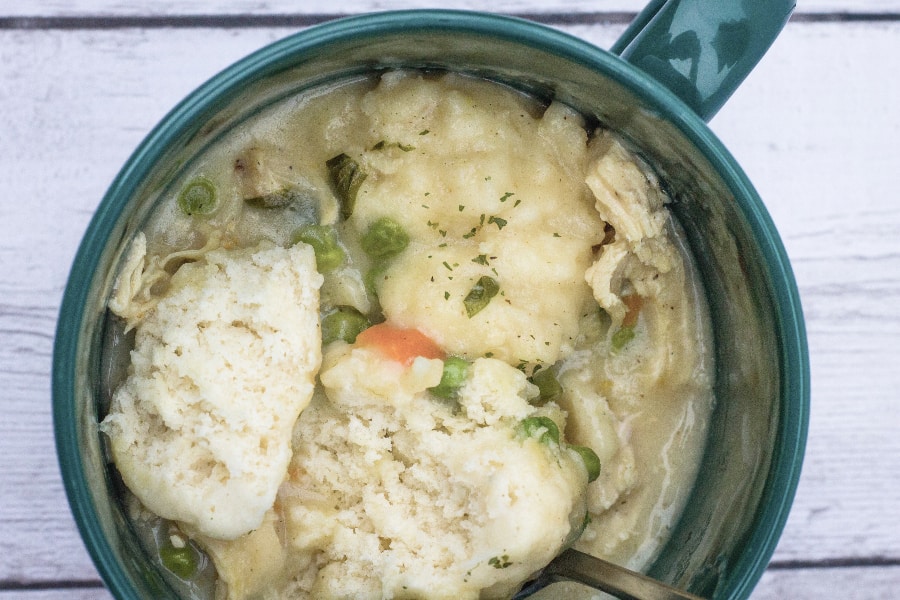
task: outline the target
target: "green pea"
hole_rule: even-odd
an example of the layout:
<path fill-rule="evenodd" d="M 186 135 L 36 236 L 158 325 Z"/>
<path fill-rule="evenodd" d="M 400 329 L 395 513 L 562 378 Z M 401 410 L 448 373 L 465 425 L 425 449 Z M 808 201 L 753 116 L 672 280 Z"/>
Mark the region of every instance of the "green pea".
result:
<path fill-rule="evenodd" d="M 299 228 L 292 236 L 292 243 L 303 242 L 313 247 L 315 253 L 318 270 L 322 273 L 328 273 L 342 265 L 345 258 L 344 252 L 338 242 L 337 235 L 333 226 L 310 224 Z"/>
<path fill-rule="evenodd" d="M 488 276 L 482 276 L 471 289 L 463 301 L 467 316 L 470 318 L 485 308 L 499 291 L 499 285 L 497 281 Z"/>
<path fill-rule="evenodd" d="M 378 261 L 373 264 L 364 276 L 364 281 L 367 293 L 372 296 L 377 297 L 378 293 L 377 288 L 377 283 L 379 279 L 383 279 L 389 265 L 386 261 Z"/>
<path fill-rule="evenodd" d="M 533 374 L 531 378 L 532 383 L 538 387 L 539 391 L 539 400 L 543 402 L 554 398 L 562 393 L 562 388 L 553 371 L 549 369 L 541 369 Z"/>
<path fill-rule="evenodd" d="M 393 257 L 405 250 L 409 243 L 409 236 L 400 224 L 388 217 L 382 217 L 374 222 L 368 229 L 361 239 L 361 245 L 366 254 L 375 259 L 385 259 Z"/>
<path fill-rule="evenodd" d="M 437 386 L 430 388 L 431 392 L 438 397 L 446 399 L 455 399 L 458 395 L 459 390 L 465 382 L 468 373 L 469 363 L 465 359 L 451 356 L 444 361 L 442 376 L 440 382 Z"/>
<path fill-rule="evenodd" d="M 207 179 L 201 177 L 193 180 L 186 185 L 181 191 L 177 200 L 179 206 L 184 213 L 189 216 L 196 215 L 204 216 L 212 214 L 218 207 L 218 202 L 216 189 L 213 183 Z"/>
<path fill-rule="evenodd" d="M 353 343 L 361 332 L 370 326 L 368 319 L 354 307 L 341 305 L 323 317 L 321 324 L 323 344 L 328 344 L 337 340 L 342 340 L 348 343 Z"/>
<path fill-rule="evenodd" d="M 625 347 L 635 336 L 634 327 L 626 326 L 622 326 L 613 334 L 611 342 L 612 350 L 614 351 L 618 351 Z"/>
<path fill-rule="evenodd" d="M 601 463 L 597 454 L 590 447 L 571 445 L 569 447 L 578 453 L 582 460 L 588 473 L 588 481 L 591 482 L 595 481 L 599 477 L 601 470 Z"/>
<path fill-rule="evenodd" d="M 195 551 L 188 543 L 184 547 L 179 548 L 169 545 L 162 547 L 159 552 L 163 566 L 181 579 L 189 579 L 197 572 L 198 564 L 197 556 Z"/>
<path fill-rule="evenodd" d="M 520 425 L 522 431 L 526 437 L 533 437 L 537 436 L 540 442 L 550 446 L 551 442 L 558 445 L 560 438 L 560 433 L 557 424 L 551 418 L 544 416 L 538 416 L 536 417 L 528 417 L 523 420 Z"/>

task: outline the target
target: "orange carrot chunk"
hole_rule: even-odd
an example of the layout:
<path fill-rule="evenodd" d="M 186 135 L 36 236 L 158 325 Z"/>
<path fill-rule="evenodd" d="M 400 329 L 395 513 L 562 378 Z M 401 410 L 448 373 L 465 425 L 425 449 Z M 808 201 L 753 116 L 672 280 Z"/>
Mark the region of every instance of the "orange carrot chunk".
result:
<path fill-rule="evenodd" d="M 442 359 L 446 356 L 444 351 L 431 339 L 417 329 L 396 327 L 385 323 L 381 323 L 364 330 L 357 336 L 355 344 L 361 347 L 369 347 L 377 349 L 385 358 L 396 361 L 408 366 L 419 356 L 431 359 L 437 358 Z"/>

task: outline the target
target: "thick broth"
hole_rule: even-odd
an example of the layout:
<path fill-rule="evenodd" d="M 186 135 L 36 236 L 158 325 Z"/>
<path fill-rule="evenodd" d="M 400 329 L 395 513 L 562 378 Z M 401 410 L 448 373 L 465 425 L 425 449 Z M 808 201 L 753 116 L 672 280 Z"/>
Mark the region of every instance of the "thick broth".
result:
<path fill-rule="evenodd" d="M 603 464 L 598 478 L 587 486 L 588 522 L 575 547 L 636 569 L 647 568 L 675 525 L 697 473 L 713 401 L 710 335 L 703 292 L 677 226 L 663 205 L 667 201 L 651 172 L 606 131 L 585 131 L 583 118 L 560 104 L 544 106 L 503 86 L 457 76 L 394 72 L 290 99 L 235 131 L 195 163 L 145 226 L 146 262 L 125 264 L 121 280 L 136 273 L 144 278 L 129 294 L 117 289 L 118 325 L 139 328 L 183 265 L 203 261 L 212 248 L 252 248 L 264 240 L 289 248 L 299 239 L 312 244 L 323 279 L 318 316 L 326 321 L 341 310 L 367 326 L 384 322 L 422 332 L 448 354 L 469 361 L 498 360 L 521 371 L 534 412 L 563 424 L 565 444 L 591 447 Z M 301 412 L 293 433 L 294 457 L 272 508 L 256 532 L 223 542 L 183 523 L 180 534 L 208 550 L 220 570 L 218 595 L 235 598 L 287 593 L 303 598 L 341 592 L 317 581 L 328 574 L 327 550 L 301 544 L 289 514 L 308 510 L 304 457 L 329 445 L 306 448 L 315 431 L 328 430 L 329 391 L 319 379 L 310 406 Z M 384 258 L 371 250 L 365 236 L 385 217 L 405 233 L 408 245 Z M 158 546 L 168 523 L 132 506 L 131 514 L 150 546 Z M 199 181 L 216 192 L 216 205 L 209 215 L 201 204 L 185 210 L 184 190 Z M 323 374 L 345 358 L 352 337 L 325 341 Z M 399 585 L 380 594 L 397 597 L 441 596 Z M 501 586 L 481 592 L 466 587 L 462 597 L 504 597 L 512 588 Z M 120 335 L 108 354 L 121 357 L 133 340 Z M 541 372 L 553 374 L 544 397 L 536 396 Z M 310 226 L 324 226 L 334 239 L 309 238 Z M 478 288 L 487 301 L 473 306 L 471 296 Z M 523 561 L 522 581 L 536 566 Z M 110 387 L 118 387 L 125 375 L 118 371 Z M 202 587 L 192 583 L 190 595 L 204 595 Z M 199 580 L 208 581 L 209 571 L 200 569 Z"/>

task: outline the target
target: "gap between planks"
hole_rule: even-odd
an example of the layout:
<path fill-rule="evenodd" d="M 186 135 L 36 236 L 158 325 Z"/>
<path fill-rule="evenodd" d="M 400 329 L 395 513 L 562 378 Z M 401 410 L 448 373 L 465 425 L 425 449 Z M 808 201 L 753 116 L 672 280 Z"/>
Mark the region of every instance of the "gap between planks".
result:
<path fill-rule="evenodd" d="M 0 30 L 92 30 L 138 28 L 148 29 L 169 28 L 214 28 L 219 29 L 293 27 L 307 27 L 349 16 L 354 13 L 308 14 L 288 14 L 227 14 L 223 15 L 205 14 L 130 16 L 91 16 L 24 16 L 0 17 Z M 507 15 L 553 26 L 629 24 L 637 13 L 620 11 L 601 12 L 563 13 L 506 13 Z M 790 21 L 800 23 L 881 22 L 900 22 L 900 11 L 872 13 L 868 12 L 801 12 L 793 14 Z"/>
<path fill-rule="evenodd" d="M 875 559 L 808 561 L 783 561 L 770 563 L 765 574 L 755 590 L 753 597 L 778 597 L 782 596 L 772 579 L 791 584 L 783 577 L 796 578 L 795 585 L 810 577 L 820 578 L 824 572 L 829 572 L 833 578 L 839 581 L 847 581 L 847 576 L 855 578 L 855 574 L 866 574 L 873 568 L 878 568 L 883 580 L 872 591 L 880 598 L 888 598 L 880 592 L 893 595 L 896 575 L 892 569 L 900 566 L 900 559 L 876 558 Z M 107 597 L 109 593 L 100 580 L 78 580 L 74 581 L 47 581 L 28 583 L 0 581 L 0 600 L 26 597 L 31 600 L 64 598 L 70 600 Z"/>
<path fill-rule="evenodd" d="M 784 560 L 771 562 L 767 567 L 767 571 L 808 570 L 843 569 L 882 567 L 900 567 L 900 557 L 864 557 L 860 558 L 838 559 L 829 559 L 809 561 L 797 560 Z"/>

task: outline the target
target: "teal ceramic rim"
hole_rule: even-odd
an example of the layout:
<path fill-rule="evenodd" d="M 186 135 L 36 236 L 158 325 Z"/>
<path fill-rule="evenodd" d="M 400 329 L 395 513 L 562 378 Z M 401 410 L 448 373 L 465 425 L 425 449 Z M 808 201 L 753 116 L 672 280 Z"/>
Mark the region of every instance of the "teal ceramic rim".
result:
<path fill-rule="evenodd" d="M 807 435 L 809 404 L 809 371 L 807 342 L 799 294 L 785 250 L 768 213 L 752 185 L 733 158 L 700 118 L 663 86 L 614 55 L 573 36 L 530 21 L 492 14 L 450 10 L 410 10 L 386 12 L 345 18 L 309 28 L 260 49 L 217 74 L 181 101 L 148 135 L 123 166 L 100 203 L 78 248 L 62 300 L 54 345 L 52 387 L 54 425 L 58 458 L 69 502 L 80 533 L 105 583 L 117 598 L 132 597 L 128 577 L 117 563 L 110 541 L 104 538 L 79 454 L 79 435 L 74 418 L 76 395 L 76 360 L 80 333 L 85 319 L 96 315 L 84 315 L 90 288 L 108 237 L 139 184 L 168 147 L 191 128 L 196 119 L 272 69 L 273 65 L 287 65 L 340 40 L 427 29 L 464 32 L 534 46 L 605 74 L 657 109 L 698 147 L 728 183 L 760 244 L 768 268 L 777 306 L 781 309 L 777 324 L 782 345 L 779 363 L 783 373 L 790 374 L 782 383 L 782 403 L 773 463 L 753 532 L 724 587 L 729 599 L 746 599 L 762 575 L 780 537 L 796 491 Z"/>

